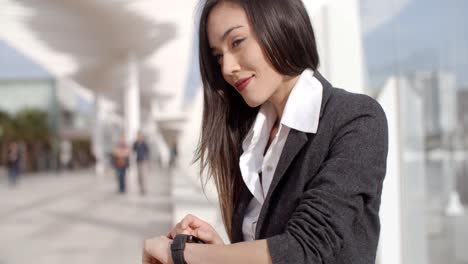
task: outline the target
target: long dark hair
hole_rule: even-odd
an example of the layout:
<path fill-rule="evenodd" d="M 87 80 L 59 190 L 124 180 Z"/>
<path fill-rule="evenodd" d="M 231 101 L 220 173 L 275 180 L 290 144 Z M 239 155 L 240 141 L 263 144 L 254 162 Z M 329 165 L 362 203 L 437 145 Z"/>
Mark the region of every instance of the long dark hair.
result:
<path fill-rule="evenodd" d="M 232 217 L 240 192 L 243 182 L 239 166 L 239 159 L 242 149 L 242 141 L 250 128 L 258 112 L 258 108 L 250 108 L 236 91 L 223 78 L 220 67 L 215 58 L 211 53 L 207 35 L 207 22 L 208 16 L 214 6 L 224 1 L 235 3 L 244 9 L 249 20 L 267 57 L 278 72 L 288 76 L 298 76 L 306 67 L 316 71 L 319 63 L 319 58 L 313 29 L 306 10 L 301 0 L 206 0 L 202 9 L 199 28 L 199 63 L 204 92 L 204 105 L 201 137 L 195 158 L 201 162 L 201 176 L 207 168 L 207 176 L 204 182 L 202 176 L 202 186 L 212 175 L 217 189 L 223 221 L 229 238 L 232 239 Z"/>

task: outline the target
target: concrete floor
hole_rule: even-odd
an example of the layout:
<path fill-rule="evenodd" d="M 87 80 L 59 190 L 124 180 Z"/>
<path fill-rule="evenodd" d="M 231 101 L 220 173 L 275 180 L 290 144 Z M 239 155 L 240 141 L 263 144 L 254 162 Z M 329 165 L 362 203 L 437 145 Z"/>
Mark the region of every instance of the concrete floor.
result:
<path fill-rule="evenodd" d="M 8 188 L 5 173 L 0 172 L 0 264 L 46 264 L 65 263 L 70 264 L 141 263 L 141 245 L 144 238 L 164 234 L 178 221 L 188 213 L 192 213 L 211 223 L 227 242 L 227 237 L 224 231 L 216 200 L 208 199 L 201 191 L 198 182 L 185 176 L 176 169 L 171 172 L 152 167 L 148 176 L 148 195 L 140 196 L 135 184 L 126 195 L 117 195 L 115 177 L 112 173 L 101 178 L 96 177 L 92 171 L 77 171 L 60 174 L 39 174 L 23 176 L 15 188 Z M 468 214 L 452 219 L 440 218 L 441 225 L 440 231 L 428 236 L 429 247 L 428 257 L 430 262 L 420 264 L 468 264 L 465 244 L 468 239 Z"/>
<path fill-rule="evenodd" d="M 141 245 L 144 238 L 155 235 L 164 234 L 172 227 L 172 205 L 169 174 L 155 169 L 148 181 L 149 191 L 146 196 L 140 196 L 136 190 L 124 195 L 117 194 L 115 179 L 112 174 L 98 179 L 91 171 L 68 172 L 61 175 L 49 174 L 27 175 L 23 177 L 15 188 L 7 188 L 5 177 L 0 177 L 0 264 L 50 264 L 57 263 L 78 264 L 111 263 L 116 264 L 141 263 Z"/>

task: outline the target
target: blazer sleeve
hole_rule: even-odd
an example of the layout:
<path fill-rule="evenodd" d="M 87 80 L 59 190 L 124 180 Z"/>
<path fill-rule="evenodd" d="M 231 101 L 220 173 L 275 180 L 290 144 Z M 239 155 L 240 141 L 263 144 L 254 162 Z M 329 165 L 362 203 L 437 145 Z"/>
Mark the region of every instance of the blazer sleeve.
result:
<path fill-rule="evenodd" d="M 372 98 L 360 95 L 346 111 L 340 109 L 336 116 L 336 125 L 327 156 L 320 167 L 318 174 L 311 176 L 299 203 L 288 222 L 284 233 L 266 239 L 273 264 L 292 263 L 335 263 L 337 255 L 346 243 L 365 243 L 369 241 L 355 241 L 354 222 L 361 221 L 360 225 L 368 238 L 377 244 L 380 226 L 378 216 L 382 186 L 386 170 L 386 161 L 388 149 L 387 121 L 381 106 Z"/>

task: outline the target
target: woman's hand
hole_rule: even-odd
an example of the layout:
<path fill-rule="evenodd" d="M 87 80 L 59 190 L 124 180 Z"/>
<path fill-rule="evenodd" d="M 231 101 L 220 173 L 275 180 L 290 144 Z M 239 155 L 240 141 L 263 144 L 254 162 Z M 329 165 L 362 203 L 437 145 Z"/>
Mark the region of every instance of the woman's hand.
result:
<path fill-rule="evenodd" d="M 172 245 L 172 240 L 164 236 L 160 236 L 152 238 L 144 240 L 143 250 L 142 263 L 145 264 L 173 264 L 170 246 Z"/>
<path fill-rule="evenodd" d="M 200 219 L 193 215 L 189 214 L 182 219 L 167 235 L 168 238 L 172 239 L 178 234 L 184 234 L 196 236 L 208 244 L 215 244 L 224 245 L 224 241 L 222 239 L 212 226 L 206 222 Z"/>

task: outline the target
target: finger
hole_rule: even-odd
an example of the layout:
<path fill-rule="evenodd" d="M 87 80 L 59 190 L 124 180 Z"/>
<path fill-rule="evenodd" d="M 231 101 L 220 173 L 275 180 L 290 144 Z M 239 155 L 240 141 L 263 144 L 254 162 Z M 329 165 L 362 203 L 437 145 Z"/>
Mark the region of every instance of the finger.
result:
<path fill-rule="evenodd" d="M 197 232 L 196 236 L 202 240 L 206 243 L 213 244 L 217 244 L 224 245 L 224 241 L 214 229 L 210 227 L 211 228 L 201 228 L 196 230 Z"/>
<path fill-rule="evenodd" d="M 171 232 L 171 234 L 172 238 L 170 239 L 176 238 L 174 237 L 178 234 L 194 235 L 194 230 L 190 228 L 183 229 L 181 228 L 174 228 Z"/>
<path fill-rule="evenodd" d="M 179 233 L 181 229 L 182 230 L 180 226 L 181 223 L 179 221 L 170 232 L 171 233 L 171 237 L 170 237 L 171 239 L 175 238 L 175 237 L 178 233 L 178 231 Z"/>
<path fill-rule="evenodd" d="M 151 246 L 151 242 L 147 240 L 145 240 L 143 244 L 142 262 L 144 264 L 151 264 L 158 263 L 158 261 L 148 252 L 150 252 L 149 249 Z"/>
<path fill-rule="evenodd" d="M 151 239 L 145 239 L 143 242 L 143 257 L 147 257 L 146 258 L 153 256 L 150 254 L 152 253 L 153 245 L 153 240 Z"/>
<path fill-rule="evenodd" d="M 161 262 L 155 258 L 147 254 L 143 256 L 143 262 L 141 263 L 146 264 L 162 264 L 162 262 Z"/>
<path fill-rule="evenodd" d="M 196 236 L 202 240 L 206 243 L 209 243 L 213 242 L 213 237 L 212 233 L 206 231 L 201 229 L 197 229 L 196 232 L 195 236 Z"/>
<path fill-rule="evenodd" d="M 174 228 L 169 231 L 166 235 L 166 237 L 170 239 L 174 239 L 175 235 L 176 235 L 180 232 L 183 232 L 181 231 L 182 229 L 174 227 Z"/>
<path fill-rule="evenodd" d="M 142 264 L 150 264 L 148 257 L 144 249 L 143 248 L 142 259 Z"/>
<path fill-rule="evenodd" d="M 142 262 L 144 264 L 152 264 L 157 263 L 154 258 L 150 256 L 147 252 L 144 251 L 143 253 Z"/>
<path fill-rule="evenodd" d="M 181 227 L 188 227 L 191 222 L 196 218 L 194 215 L 189 214 L 187 215 L 180 221 Z"/>
<path fill-rule="evenodd" d="M 209 225 L 208 223 L 193 215 L 190 214 L 185 217 L 184 217 L 180 223 L 181 223 L 181 227 L 190 227 L 194 229 L 198 228 L 205 225 Z"/>

